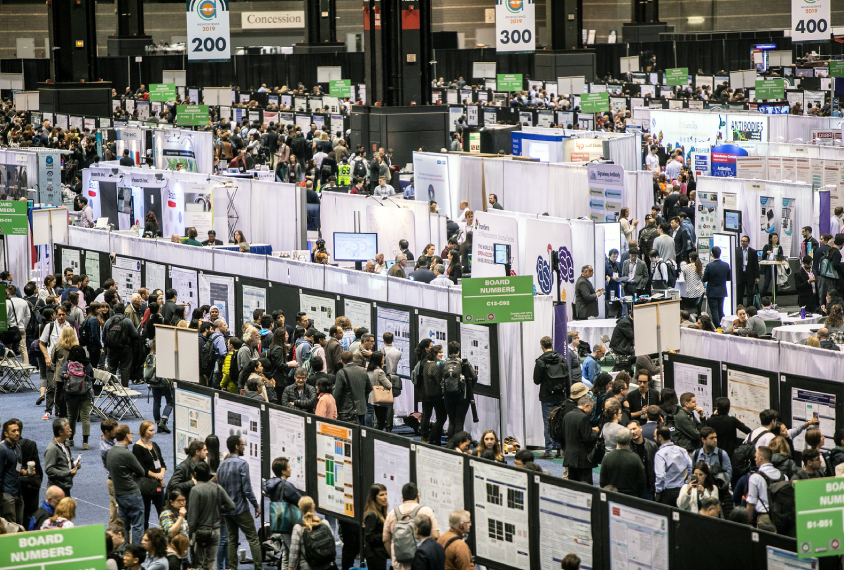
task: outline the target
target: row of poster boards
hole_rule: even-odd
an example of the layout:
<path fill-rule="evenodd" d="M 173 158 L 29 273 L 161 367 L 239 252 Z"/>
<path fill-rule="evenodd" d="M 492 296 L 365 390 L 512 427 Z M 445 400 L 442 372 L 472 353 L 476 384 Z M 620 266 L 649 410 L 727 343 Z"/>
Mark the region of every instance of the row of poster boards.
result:
<path fill-rule="evenodd" d="M 442 534 L 448 527 L 448 517 L 454 510 L 469 510 L 473 526 L 466 538 L 478 564 L 501 570 L 557 570 L 566 554 L 575 553 L 581 558 L 581 568 L 649 568 L 667 570 L 694 560 L 696 569 L 745 568 L 798 568 L 795 539 L 757 531 L 753 528 L 681 511 L 654 502 L 605 491 L 598 488 L 419 443 L 410 439 L 360 426 L 344 423 L 190 384 L 176 382 L 175 387 L 175 420 L 173 432 L 176 464 L 185 458 L 183 450 L 192 441 L 214 433 L 222 444 L 231 434 L 242 437 L 253 488 L 269 477 L 273 459 L 286 456 L 293 472 L 288 481 L 313 498 L 320 514 L 360 524 L 367 492 L 375 482 L 386 486 L 389 510 L 401 505 L 401 488 L 406 481 L 418 484 L 421 505 L 432 507 Z M 698 539 L 703 535 L 718 541 L 720 547 L 713 550 L 711 541 Z"/>

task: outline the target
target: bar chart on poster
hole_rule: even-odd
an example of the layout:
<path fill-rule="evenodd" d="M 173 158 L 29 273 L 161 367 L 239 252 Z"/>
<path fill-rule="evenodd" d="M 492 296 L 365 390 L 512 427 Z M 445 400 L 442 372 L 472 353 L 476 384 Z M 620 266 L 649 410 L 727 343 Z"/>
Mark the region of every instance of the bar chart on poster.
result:
<path fill-rule="evenodd" d="M 317 484 L 318 506 L 326 510 L 351 517 L 355 517 L 354 488 L 354 460 L 356 453 L 353 447 L 352 430 L 343 427 L 317 421 L 316 436 L 317 464 Z"/>

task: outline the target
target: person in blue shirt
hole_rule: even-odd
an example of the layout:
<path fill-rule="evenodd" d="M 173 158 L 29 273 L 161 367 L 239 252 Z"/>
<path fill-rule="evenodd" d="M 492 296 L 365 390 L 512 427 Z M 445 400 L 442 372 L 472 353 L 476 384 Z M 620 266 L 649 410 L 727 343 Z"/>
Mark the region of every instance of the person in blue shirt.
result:
<path fill-rule="evenodd" d="M 688 476 L 692 471 L 692 462 L 686 450 L 674 444 L 671 440 L 671 433 L 668 427 L 661 427 L 656 430 L 656 442 L 660 446 L 654 458 L 655 480 L 655 498 L 660 503 L 676 507 L 679 494 L 682 487 L 688 480 Z"/>
<path fill-rule="evenodd" d="M 250 503 L 254 509 L 256 519 L 260 517 L 260 506 L 253 491 L 248 464 L 242 457 L 246 448 L 241 437 L 237 435 L 228 436 L 226 443 L 230 456 L 220 464 L 217 473 L 218 484 L 225 490 L 235 505 L 234 510 L 223 512 L 226 523 L 228 540 L 228 562 L 230 568 L 237 568 L 238 530 L 242 531 L 246 538 L 250 548 L 255 570 L 262 570 L 262 554 L 257 531 L 249 513 Z"/>
<path fill-rule="evenodd" d="M 593 353 L 587 356 L 582 365 L 582 378 L 581 380 L 585 386 L 591 390 L 597 377 L 601 372 L 601 367 L 598 361 L 605 356 L 606 350 L 602 344 L 596 344 L 593 350 Z"/>
<path fill-rule="evenodd" d="M 731 461 L 728 454 L 723 450 L 717 447 L 718 442 L 715 429 L 708 426 L 700 428 L 700 436 L 703 446 L 695 450 L 692 455 L 692 463 L 695 464 L 699 461 L 703 461 L 711 468 L 717 466 L 720 468 L 712 474 L 725 470 L 726 472 L 727 481 L 731 481 L 732 469 Z"/>
<path fill-rule="evenodd" d="M 415 197 L 414 180 L 415 179 L 411 178 L 410 182 L 403 192 L 404 199 L 412 199 Z"/>

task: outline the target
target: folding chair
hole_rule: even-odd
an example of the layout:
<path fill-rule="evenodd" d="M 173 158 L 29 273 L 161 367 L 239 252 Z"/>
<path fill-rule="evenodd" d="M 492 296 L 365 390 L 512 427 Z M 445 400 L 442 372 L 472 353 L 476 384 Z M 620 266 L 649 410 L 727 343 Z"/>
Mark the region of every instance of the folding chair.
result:
<path fill-rule="evenodd" d="M 35 390 L 36 387 L 31 378 L 32 373 L 37 371 L 36 367 L 25 364 L 18 360 L 14 352 L 8 348 L 6 348 L 3 356 L 0 360 L 0 387 L 3 391 L 18 392 L 21 388 Z"/>
<path fill-rule="evenodd" d="M 141 396 L 140 392 L 132 389 L 123 387 L 120 383 L 117 376 L 106 371 L 102 370 L 95 370 L 95 375 L 102 384 L 102 391 L 99 398 L 95 401 L 95 405 L 105 414 L 114 417 L 118 422 L 127 414 L 143 420 L 143 416 L 135 404 L 135 400 Z"/>

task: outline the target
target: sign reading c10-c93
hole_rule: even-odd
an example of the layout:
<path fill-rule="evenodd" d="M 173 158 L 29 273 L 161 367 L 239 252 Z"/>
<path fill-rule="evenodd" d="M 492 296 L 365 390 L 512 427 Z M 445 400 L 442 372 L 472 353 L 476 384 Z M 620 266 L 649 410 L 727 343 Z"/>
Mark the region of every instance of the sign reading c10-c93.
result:
<path fill-rule="evenodd" d="M 230 39 L 229 11 L 228 0 L 186 0 L 186 10 L 188 43 L 187 47 L 188 59 L 194 61 L 227 61 L 231 58 Z"/>

